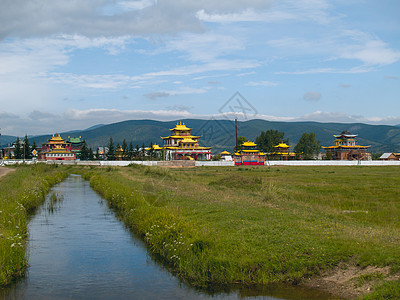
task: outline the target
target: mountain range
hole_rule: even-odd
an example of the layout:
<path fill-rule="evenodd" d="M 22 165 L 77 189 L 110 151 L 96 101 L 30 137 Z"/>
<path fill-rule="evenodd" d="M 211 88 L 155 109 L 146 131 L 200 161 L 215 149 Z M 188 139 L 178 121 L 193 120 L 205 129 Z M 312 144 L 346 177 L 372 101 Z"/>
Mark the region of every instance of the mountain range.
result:
<path fill-rule="evenodd" d="M 83 130 L 71 131 L 59 134 L 64 138 L 81 136 L 93 149 L 99 146 L 107 146 L 111 136 L 115 144 L 121 144 L 125 138 L 127 143 L 132 142 L 135 147 L 137 143 L 141 147 L 143 143 L 147 146 L 151 143 L 163 145 L 162 137 L 168 136 L 171 130 L 178 122 L 182 122 L 192 129 L 192 134 L 201 136 L 200 142 L 201 146 L 213 146 L 213 154 L 225 150 L 232 151 L 235 144 L 235 125 L 233 121 L 213 119 L 209 120 L 193 119 L 185 119 L 178 121 L 132 120 L 105 125 L 101 124 Z M 371 145 L 370 152 L 400 152 L 400 126 L 372 125 L 357 123 L 330 123 L 308 122 L 276 122 L 257 119 L 245 121 L 238 121 L 238 136 L 243 136 L 252 141 L 263 131 L 271 129 L 286 133 L 284 137 L 289 138 L 289 143 L 293 149 L 303 133 L 315 133 L 322 146 L 329 146 L 334 144 L 334 134 L 338 134 L 345 130 L 357 135 L 358 145 Z M 35 140 L 38 145 L 47 141 L 52 135 L 42 135 L 29 138 L 31 142 Z M 2 136 L 2 145 L 15 141 L 16 137 L 8 136 Z"/>

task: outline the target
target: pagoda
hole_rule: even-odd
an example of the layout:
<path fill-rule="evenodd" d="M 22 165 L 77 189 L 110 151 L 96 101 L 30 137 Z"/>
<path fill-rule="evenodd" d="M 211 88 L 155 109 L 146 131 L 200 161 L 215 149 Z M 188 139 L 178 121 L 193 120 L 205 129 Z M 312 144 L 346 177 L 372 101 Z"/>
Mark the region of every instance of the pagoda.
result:
<path fill-rule="evenodd" d="M 199 142 L 200 136 L 194 136 L 190 133 L 192 129 L 187 127 L 184 123 L 180 122 L 172 129 L 170 129 L 172 135 L 165 137 L 160 137 L 163 139 L 166 158 L 168 160 L 209 160 L 211 157 L 211 147 L 200 147 Z"/>
<path fill-rule="evenodd" d="M 77 157 L 79 157 L 84 141 L 83 141 L 81 136 L 77 137 L 72 137 L 68 136 L 68 140 L 67 141 L 70 145 L 72 153 L 73 151 Z"/>
<path fill-rule="evenodd" d="M 269 155 L 274 159 L 280 158 L 278 159 L 283 160 L 294 159 L 296 155 L 295 153 L 290 152 L 290 146 L 285 143 L 281 143 L 275 146 L 274 145 L 275 151 L 268 154 Z"/>
<path fill-rule="evenodd" d="M 241 146 L 241 150 L 234 155 L 235 165 L 264 165 L 265 161 L 265 154 L 261 152 L 257 149 L 257 144 L 254 144 L 256 143 L 249 141 L 245 141 Z"/>
<path fill-rule="evenodd" d="M 71 150 L 71 143 L 67 142 L 61 138 L 60 134 L 53 134 L 52 138 L 48 140 L 48 143 L 43 143 L 41 151 L 39 154 L 39 160 L 75 160 L 76 156 Z"/>
<path fill-rule="evenodd" d="M 333 160 L 371 160 L 371 154 L 367 152 L 367 151 L 370 146 L 363 146 L 357 145 L 356 137 L 358 136 L 347 131 L 343 131 L 340 135 L 334 135 L 335 139 L 334 144 L 336 145 L 332 146 L 323 147 L 326 151 L 326 155 Z"/>

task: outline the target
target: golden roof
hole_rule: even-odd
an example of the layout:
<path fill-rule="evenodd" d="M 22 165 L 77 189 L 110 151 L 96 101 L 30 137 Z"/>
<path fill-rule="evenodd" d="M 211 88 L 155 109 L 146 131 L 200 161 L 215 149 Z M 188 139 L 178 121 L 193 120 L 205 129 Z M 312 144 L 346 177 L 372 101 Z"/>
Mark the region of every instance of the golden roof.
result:
<path fill-rule="evenodd" d="M 226 151 L 224 151 L 219 154 L 223 155 L 230 155 L 230 152 Z"/>
<path fill-rule="evenodd" d="M 152 148 L 150 147 L 145 148 L 146 151 L 148 151 L 152 149 L 155 150 L 162 150 L 163 148 L 164 147 L 160 147 L 158 144 L 154 144 L 153 146 L 152 144 Z"/>
<path fill-rule="evenodd" d="M 212 148 L 213 147 L 192 146 L 194 147 L 183 147 L 171 146 L 168 146 L 164 147 L 165 149 L 176 150 L 194 150 L 192 151 L 199 150 L 208 150 Z"/>
<path fill-rule="evenodd" d="M 71 151 L 68 151 L 64 148 L 55 148 L 50 151 L 45 153 L 71 153 Z"/>
<path fill-rule="evenodd" d="M 277 148 L 288 148 L 292 147 L 290 146 L 285 143 L 281 143 L 276 146 L 273 147 Z"/>
<path fill-rule="evenodd" d="M 259 150 L 240 150 L 243 152 L 259 152 Z"/>
<path fill-rule="evenodd" d="M 362 149 L 371 147 L 369 146 L 365 146 L 357 145 L 351 146 L 343 145 L 339 145 L 337 146 L 328 146 L 326 147 L 322 146 L 322 148 L 327 149 L 345 148 L 357 148 Z"/>
<path fill-rule="evenodd" d="M 49 139 L 49 143 L 63 143 L 64 141 L 65 140 L 61 138 L 60 134 L 56 135 L 58 134 L 54 135 L 54 133 L 51 139 Z"/>
<path fill-rule="evenodd" d="M 254 144 L 256 143 L 249 141 L 247 141 L 243 143 L 242 146 L 246 146 L 247 147 L 251 146 L 255 146 L 258 144 Z"/>
<path fill-rule="evenodd" d="M 187 137 L 184 138 L 179 142 L 184 143 L 195 143 L 198 142 L 190 138 L 185 138 Z"/>
<path fill-rule="evenodd" d="M 159 144 L 154 144 L 153 147 L 154 150 L 160 150 L 163 148 L 158 145 Z"/>
<path fill-rule="evenodd" d="M 172 129 L 169 130 L 173 131 L 171 130 L 187 131 L 192 129 L 187 127 L 186 126 L 184 123 L 181 122 L 180 121 L 178 125 L 178 122 L 175 127 Z"/>
<path fill-rule="evenodd" d="M 189 138 L 196 139 L 200 138 L 200 136 L 184 135 L 171 135 L 173 136 L 161 137 L 163 139 L 173 138 L 177 139 L 182 138 Z"/>

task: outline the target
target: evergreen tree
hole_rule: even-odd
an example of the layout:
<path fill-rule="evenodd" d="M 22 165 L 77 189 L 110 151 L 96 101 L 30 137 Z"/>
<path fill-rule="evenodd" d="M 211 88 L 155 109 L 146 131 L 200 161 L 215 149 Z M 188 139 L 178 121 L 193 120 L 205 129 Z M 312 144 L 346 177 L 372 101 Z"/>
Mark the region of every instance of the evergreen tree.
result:
<path fill-rule="evenodd" d="M 118 142 L 115 149 L 115 157 L 116 161 L 118 159 L 122 159 L 122 156 L 120 156 L 121 154 L 121 150 L 120 152 L 121 147 Z"/>
<path fill-rule="evenodd" d="M 14 158 L 17 159 L 21 159 L 23 154 L 22 155 L 23 150 L 21 146 L 21 141 L 18 136 L 15 143 L 14 156 Z"/>
<path fill-rule="evenodd" d="M 128 146 L 126 140 L 127 139 L 124 139 L 122 145 L 122 160 L 128 160 Z"/>
<path fill-rule="evenodd" d="M 92 147 L 90 147 L 89 150 L 88 155 L 88 159 L 92 161 L 94 160 L 94 155 Z"/>
<path fill-rule="evenodd" d="M 262 131 L 260 135 L 256 138 L 255 142 L 257 145 L 258 149 L 262 151 L 262 152 L 269 153 L 274 152 L 275 148 L 274 147 L 281 143 L 284 143 L 289 144 L 289 139 L 284 137 L 285 133 L 280 131 L 271 129 L 266 131 Z"/>
<path fill-rule="evenodd" d="M 80 159 L 83 160 L 88 160 L 89 158 L 89 147 L 88 149 L 85 139 L 82 144 L 82 147 L 80 151 Z"/>
<path fill-rule="evenodd" d="M 299 158 L 301 156 L 302 158 L 307 160 L 312 159 L 319 153 L 321 146 L 319 141 L 317 141 L 315 133 L 303 133 L 297 144 L 294 149 L 297 157 Z"/>
<path fill-rule="evenodd" d="M 140 148 L 138 144 L 136 144 L 135 151 L 135 158 L 138 159 L 139 159 L 140 152 Z"/>
<path fill-rule="evenodd" d="M 142 160 L 145 156 L 145 145 L 143 141 L 142 145 L 141 154 L 141 155 Z"/>
<path fill-rule="evenodd" d="M 97 146 L 95 155 L 94 159 L 96 160 L 100 160 L 100 156 L 99 149 Z"/>
<path fill-rule="evenodd" d="M 25 135 L 23 142 L 23 153 L 24 159 L 31 159 L 32 156 L 29 142 L 27 135 Z"/>
<path fill-rule="evenodd" d="M 129 160 L 133 160 L 134 154 L 134 150 L 132 140 L 129 145 L 128 152 L 128 158 Z"/>
<path fill-rule="evenodd" d="M 155 152 L 153 148 L 153 144 L 151 141 L 150 144 L 148 154 L 150 158 L 154 158 L 155 154 Z"/>
<path fill-rule="evenodd" d="M 115 148 L 114 143 L 112 138 L 111 136 L 109 141 L 107 155 L 106 153 L 107 160 L 115 160 Z"/>

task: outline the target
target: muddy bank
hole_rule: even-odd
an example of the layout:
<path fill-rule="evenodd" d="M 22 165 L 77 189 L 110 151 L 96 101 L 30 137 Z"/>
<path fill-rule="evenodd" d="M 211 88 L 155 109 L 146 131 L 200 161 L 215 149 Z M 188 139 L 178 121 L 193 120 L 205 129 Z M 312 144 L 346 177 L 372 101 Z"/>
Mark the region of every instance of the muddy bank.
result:
<path fill-rule="evenodd" d="M 369 294 L 377 286 L 387 281 L 396 280 L 400 279 L 400 274 L 390 274 L 390 267 L 383 267 L 369 266 L 364 268 L 355 264 L 353 261 L 346 263 L 342 263 L 334 269 L 322 273 L 321 276 L 304 280 L 301 285 L 312 288 L 318 289 L 339 297 L 346 299 L 355 299 L 363 295 Z"/>

